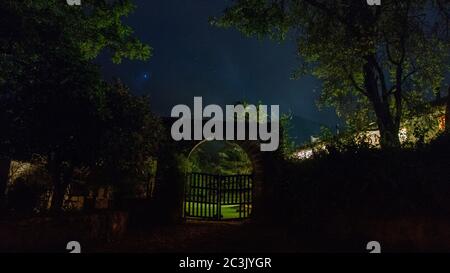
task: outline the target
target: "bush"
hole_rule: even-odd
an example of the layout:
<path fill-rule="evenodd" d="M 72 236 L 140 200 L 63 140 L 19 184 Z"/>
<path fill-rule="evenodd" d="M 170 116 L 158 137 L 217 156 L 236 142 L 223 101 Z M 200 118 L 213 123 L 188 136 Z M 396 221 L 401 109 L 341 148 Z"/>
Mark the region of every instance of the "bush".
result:
<path fill-rule="evenodd" d="M 294 223 L 337 215 L 383 217 L 393 217 L 401 215 L 445 215 L 450 212 L 450 205 L 447 201 L 450 197 L 450 173 L 448 169 L 450 161 L 450 141 L 448 136 L 442 136 L 426 146 L 405 149 L 389 150 L 383 150 L 371 148 L 349 147 L 342 149 L 329 149 L 328 152 L 309 160 L 303 161 L 291 161 L 283 162 L 277 181 L 277 199 L 275 203 L 277 214 L 282 218 Z"/>

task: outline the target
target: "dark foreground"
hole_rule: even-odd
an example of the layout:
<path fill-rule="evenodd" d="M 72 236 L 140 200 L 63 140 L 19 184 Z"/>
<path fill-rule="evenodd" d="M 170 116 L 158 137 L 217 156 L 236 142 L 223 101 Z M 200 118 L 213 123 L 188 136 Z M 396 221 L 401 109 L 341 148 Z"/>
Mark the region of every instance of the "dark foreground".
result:
<path fill-rule="evenodd" d="M 137 229 L 129 229 L 119 237 L 105 237 L 101 234 L 93 234 L 89 238 L 81 236 L 67 225 L 57 224 L 48 225 L 27 222 L 7 223 L 3 221 L 0 225 L 0 252 L 50 252 L 67 253 L 66 246 L 69 241 L 80 241 L 83 253 L 279 253 L 330 252 L 355 252 L 362 253 L 369 252 L 366 248 L 368 242 L 374 240 L 379 241 L 384 252 L 424 252 L 449 251 L 448 236 L 442 237 L 442 232 L 433 227 L 445 228 L 443 223 L 409 223 L 402 221 L 397 224 L 391 223 L 384 227 L 377 226 L 383 232 L 371 232 L 371 235 L 364 234 L 368 227 L 354 225 L 354 232 L 349 229 L 343 235 L 343 229 L 337 225 L 328 226 L 329 232 L 316 229 L 304 230 L 299 227 L 287 227 L 272 225 L 259 225 L 242 222 L 202 222 L 192 221 L 169 225 L 158 225 Z"/>
<path fill-rule="evenodd" d="M 242 222 L 204 222 L 190 221 L 178 224 L 166 225 L 158 225 L 137 229 L 130 229 L 118 238 L 110 238 L 106 237 L 93 239 L 96 235 L 87 238 L 74 231 L 70 227 L 59 224 L 45 225 L 41 223 L 18 222 L 10 223 L 3 221 L 0 225 L 0 252 L 70 252 L 65 248 L 68 241 L 79 241 L 82 247 L 82 252 L 87 253 L 180 253 L 284 253 L 329 251 L 354 251 L 361 252 L 365 251 L 365 242 L 349 245 L 347 241 L 345 248 L 340 249 L 339 244 L 328 244 L 329 239 L 319 244 L 307 236 L 299 236 L 298 230 L 274 225 L 268 226 Z"/>

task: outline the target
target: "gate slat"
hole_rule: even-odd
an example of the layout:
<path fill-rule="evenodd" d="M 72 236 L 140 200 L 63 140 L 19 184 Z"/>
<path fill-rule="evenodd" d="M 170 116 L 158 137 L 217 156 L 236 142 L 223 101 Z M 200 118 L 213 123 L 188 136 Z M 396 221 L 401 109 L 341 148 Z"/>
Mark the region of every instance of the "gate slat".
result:
<path fill-rule="evenodd" d="M 250 213 L 250 207 L 252 195 L 252 191 L 248 189 L 250 189 L 250 185 L 251 181 L 250 177 L 247 177 L 246 185 L 246 189 L 248 197 L 246 201 L 246 217 L 249 217 Z"/>
<path fill-rule="evenodd" d="M 219 179 L 217 180 L 218 184 L 218 193 L 217 198 L 218 196 L 217 208 L 217 212 L 218 210 L 217 217 L 219 221 L 221 218 L 221 202 L 222 196 L 222 180 L 220 176 L 215 177 Z"/>
<path fill-rule="evenodd" d="M 189 184 L 187 190 L 187 199 L 188 201 L 186 205 L 187 205 L 188 209 L 187 208 L 188 214 L 189 217 L 191 214 L 190 210 L 191 198 L 192 192 L 191 194 L 192 186 L 192 174 L 189 174 Z"/>
<path fill-rule="evenodd" d="M 248 217 L 248 201 L 250 197 L 248 193 L 248 182 L 249 180 L 247 176 L 245 179 L 244 185 L 245 189 L 245 194 L 244 211 L 244 217 Z"/>
<path fill-rule="evenodd" d="M 200 179 L 200 175 L 198 174 L 196 175 L 195 186 L 195 215 L 198 216 L 198 207 L 199 197 L 198 184 Z"/>
<path fill-rule="evenodd" d="M 246 201 L 247 204 L 246 205 L 247 210 L 246 217 L 249 217 L 251 212 L 252 197 L 252 187 L 251 182 L 252 184 L 252 179 L 249 175 L 249 177 L 247 177 L 247 185 L 248 199 Z"/>
<path fill-rule="evenodd" d="M 209 197 L 210 203 L 210 218 L 213 218 L 214 216 L 214 198 L 216 194 L 214 188 L 215 190 L 214 183 L 214 177 L 212 176 L 210 176 L 210 183 L 209 181 L 210 189 L 210 193 L 211 193 Z"/>
<path fill-rule="evenodd" d="M 203 173 L 199 182 L 199 213 L 200 217 L 203 217 L 203 200 L 204 196 L 203 189 L 203 184 L 205 177 L 205 176 Z"/>
<path fill-rule="evenodd" d="M 187 215 L 187 206 L 186 206 L 188 203 L 187 195 L 188 189 L 189 174 L 186 174 L 185 179 L 184 189 L 183 198 L 183 209 L 182 213 L 183 217 L 186 217 Z"/>
<path fill-rule="evenodd" d="M 199 198 L 197 203 L 198 205 L 198 214 L 201 219 L 202 216 L 202 202 L 203 200 L 202 183 L 204 179 L 204 175 L 202 173 L 199 177 L 198 186 L 198 198 Z"/>
<path fill-rule="evenodd" d="M 207 201 L 206 208 L 206 217 L 209 218 L 210 218 L 210 196 L 211 196 L 209 183 L 210 179 L 210 176 L 207 176 L 206 185 L 207 189 L 206 190 L 206 203 Z"/>
<path fill-rule="evenodd" d="M 232 176 L 231 178 L 230 176 L 231 181 L 230 186 L 231 190 L 230 188 L 230 204 L 234 204 L 235 187 L 236 176 Z"/>
<path fill-rule="evenodd" d="M 252 183 L 252 175 L 216 175 L 201 173 L 196 173 L 187 173 L 185 177 L 186 181 L 184 194 L 183 217 L 222 220 L 222 206 L 232 206 L 237 208 L 236 219 L 242 219 L 250 217 L 251 213 L 252 200 L 253 196 Z"/>
<path fill-rule="evenodd" d="M 242 203 L 241 205 L 242 201 L 241 195 L 242 187 L 242 176 L 239 176 L 238 181 L 238 196 L 239 200 L 238 198 L 239 208 L 238 206 L 239 214 L 239 218 L 242 219 Z"/>
<path fill-rule="evenodd" d="M 235 182 L 235 193 L 234 197 L 235 197 L 234 203 L 239 203 L 239 195 L 238 197 L 239 191 L 239 181 L 241 177 L 240 175 L 236 177 Z"/>

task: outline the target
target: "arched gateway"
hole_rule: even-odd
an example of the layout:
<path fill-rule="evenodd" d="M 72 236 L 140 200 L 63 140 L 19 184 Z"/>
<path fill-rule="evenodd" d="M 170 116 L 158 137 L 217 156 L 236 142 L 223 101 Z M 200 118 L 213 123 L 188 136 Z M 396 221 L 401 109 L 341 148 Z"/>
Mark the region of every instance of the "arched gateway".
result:
<path fill-rule="evenodd" d="M 252 164 L 253 174 L 228 175 L 196 173 L 184 173 L 183 193 L 182 196 L 183 201 L 180 204 L 181 217 L 187 219 L 192 218 L 210 220 L 224 220 L 226 218 L 221 210 L 225 206 L 238 206 L 238 217 L 233 217 L 239 219 L 249 219 L 257 221 L 264 219 L 265 204 L 266 196 L 272 192 L 268 177 L 269 176 L 275 152 L 262 152 L 260 146 L 260 140 L 225 140 L 228 142 L 237 145 L 246 153 Z M 187 158 L 200 145 L 208 140 L 203 139 L 201 140 L 188 140 L 176 141 L 172 140 L 176 151 L 183 154 Z M 166 128 L 170 129 L 175 119 L 167 118 L 163 120 Z"/>

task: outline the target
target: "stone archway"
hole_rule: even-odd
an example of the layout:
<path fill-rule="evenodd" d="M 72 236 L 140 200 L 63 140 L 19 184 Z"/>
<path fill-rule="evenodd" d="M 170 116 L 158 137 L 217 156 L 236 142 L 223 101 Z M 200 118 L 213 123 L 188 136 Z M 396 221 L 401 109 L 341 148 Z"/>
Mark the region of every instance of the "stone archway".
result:
<path fill-rule="evenodd" d="M 261 142 L 257 140 L 225 140 L 228 142 L 236 145 L 246 152 L 252 164 L 253 172 L 252 214 L 250 220 L 253 222 L 262 222 L 266 221 L 268 214 L 264 211 L 268 211 L 269 205 L 267 201 L 271 199 L 270 195 L 273 191 L 269 173 L 276 157 L 276 152 L 261 152 Z M 184 187 L 184 182 L 173 184 L 175 180 L 172 172 L 175 167 L 173 164 L 174 159 L 169 153 L 183 154 L 186 159 L 193 149 L 208 140 L 203 139 L 199 140 L 186 140 L 178 141 L 172 140 L 165 146 L 170 147 L 161 151 L 162 156 L 158 160 L 158 166 L 157 185 L 160 189 L 159 197 L 163 204 L 171 203 L 172 204 L 176 203 L 179 208 L 174 210 L 181 212 L 182 202 L 177 203 L 181 198 L 176 198 L 174 195 L 180 196 L 180 190 L 175 194 L 176 188 L 180 189 Z M 173 118 L 164 118 L 163 123 L 169 133 L 173 123 L 177 120 Z M 168 165 L 164 170 L 159 171 L 159 166 Z M 172 199 L 173 201 L 168 202 L 164 199 Z M 172 185 L 167 185 L 170 179 Z M 177 218 L 182 218 L 179 213 Z M 164 161 L 160 164 L 159 160 Z M 160 207 L 161 211 L 165 210 Z M 226 141 L 224 140 L 216 140 L 219 141 Z"/>
<path fill-rule="evenodd" d="M 222 141 L 236 145 L 242 149 L 247 155 L 251 163 L 253 171 L 252 176 L 253 185 L 252 198 L 252 214 L 250 219 L 256 221 L 262 220 L 264 217 L 263 211 L 265 195 L 268 191 L 269 186 L 266 182 L 264 171 L 269 166 L 267 161 L 271 158 L 272 154 L 267 152 L 260 152 L 260 142 L 256 141 L 216 140 L 213 141 Z M 205 139 L 198 141 L 190 141 L 189 145 L 183 144 L 187 152 L 186 156 L 188 159 L 196 148 L 209 141 Z"/>

